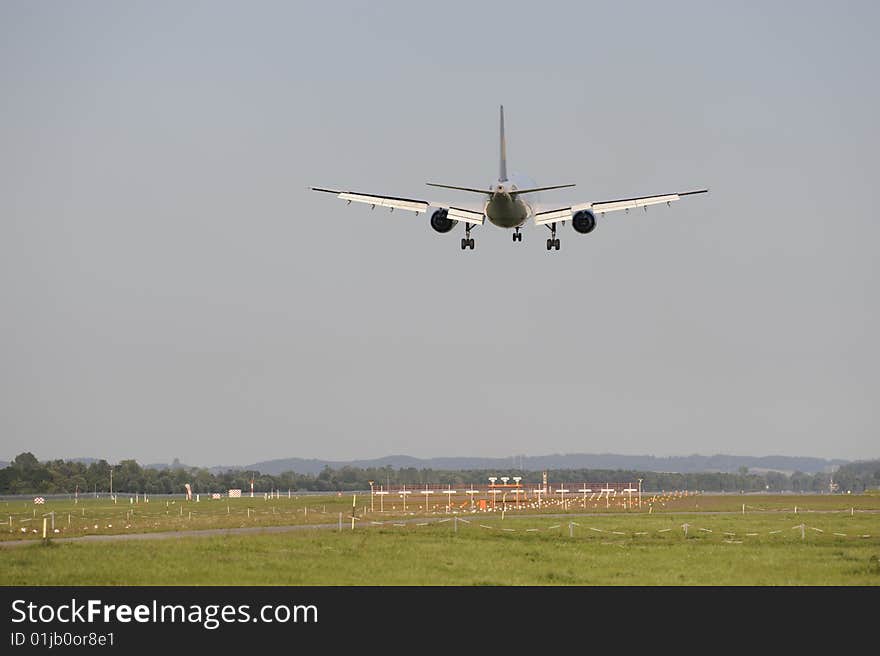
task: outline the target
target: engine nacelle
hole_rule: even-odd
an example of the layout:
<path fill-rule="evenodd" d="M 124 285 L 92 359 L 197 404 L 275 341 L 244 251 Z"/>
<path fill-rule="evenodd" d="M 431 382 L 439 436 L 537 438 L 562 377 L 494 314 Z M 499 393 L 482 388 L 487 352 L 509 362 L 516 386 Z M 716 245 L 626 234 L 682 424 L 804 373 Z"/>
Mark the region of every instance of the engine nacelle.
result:
<path fill-rule="evenodd" d="M 432 213 L 430 220 L 431 227 L 438 233 L 448 233 L 457 225 L 458 221 L 448 217 L 448 210 L 444 209 L 438 209 Z"/>
<path fill-rule="evenodd" d="M 573 215 L 572 220 L 572 225 L 575 231 L 581 234 L 587 234 L 594 230 L 596 226 L 596 220 L 594 214 L 589 210 L 580 210 Z"/>

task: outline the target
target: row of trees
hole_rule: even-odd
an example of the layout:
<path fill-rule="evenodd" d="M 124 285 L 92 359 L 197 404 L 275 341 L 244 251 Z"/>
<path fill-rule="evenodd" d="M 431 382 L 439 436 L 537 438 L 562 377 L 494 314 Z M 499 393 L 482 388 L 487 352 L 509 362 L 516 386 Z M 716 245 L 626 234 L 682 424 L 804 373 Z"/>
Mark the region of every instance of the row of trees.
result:
<path fill-rule="evenodd" d="M 207 469 L 178 466 L 162 469 L 141 467 L 135 460 L 123 460 L 112 466 L 104 460 L 90 463 L 56 460 L 41 462 L 30 453 L 22 453 L 7 467 L 0 470 L 0 494 L 108 492 L 112 475 L 112 490 L 123 493 L 145 492 L 150 494 L 181 493 L 188 482 L 196 493 L 221 492 L 233 488 L 249 490 L 252 476 L 255 491 L 283 490 L 344 491 L 368 489 L 370 480 L 376 485 L 397 486 L 486 484 L 488 477 L 500 475 L 496 470 L 463 470 L 453 471 L 407 468 L 326 468 L 316 475 L 287 472 L 275 476 L 236 470 L 215 474 Z M 551 483 L 573 483 L 634 482 L 641 478 L 643 491 L 676 490 L 697 490 L 709 492 L 755 492 L 764 491 L 829 492 L 832 475 L 824 473 L 811 474 L 798 472 L 788 475 L 778 472 L 755 473 L 742 468 L 736 473 L 705 472 L 688 474 L 588 469 L 552 470 L 548 473 Z M 840 467 L 832 476 L 840 491 L 862 492 L 867 489 L 880 488 L 880 460 L 853 463 Z M 521 476 L 525 484 L 541 484 L 542 473 L 533 471 L 509 471 L 504 475 Z"/>

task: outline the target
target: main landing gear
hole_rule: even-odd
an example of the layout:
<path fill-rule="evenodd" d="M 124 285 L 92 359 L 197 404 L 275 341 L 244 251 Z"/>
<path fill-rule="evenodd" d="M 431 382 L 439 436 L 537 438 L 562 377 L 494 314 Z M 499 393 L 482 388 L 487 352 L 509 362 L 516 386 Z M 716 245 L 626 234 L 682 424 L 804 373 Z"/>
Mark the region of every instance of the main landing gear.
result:
<path fill-rule="evenodd" d="M 514 242 L 522 242 L 522 234 L 519 227 L 516 227 L 514 232 L 512 236 Z"/>
<path fill-rule="evenodd" d="M 546 241 L 546 247 L 548 251 L 554 249 L 558 251 L 560 247 L 560 240 L 556 236 L 556 223 L 553 223 L 547 226 L 551 231 L 551 238 Z"/>
<path fill-rule="evenodd" d="M 471 226 L 470 222 L 465 225 L 465 237 L 461 241 L 461 249 L 464 250 L 469 248 L 473 251 L 475 244 L 475 240 L 470 237 Z"/>

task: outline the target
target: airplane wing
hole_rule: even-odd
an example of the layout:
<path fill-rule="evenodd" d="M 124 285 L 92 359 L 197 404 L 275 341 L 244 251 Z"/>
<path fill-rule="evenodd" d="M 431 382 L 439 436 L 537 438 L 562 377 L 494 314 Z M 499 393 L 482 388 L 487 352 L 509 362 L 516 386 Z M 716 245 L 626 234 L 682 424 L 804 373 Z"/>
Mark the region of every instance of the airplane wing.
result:
<path fill-rule="evenodd" d="M 656 204 L 667 203 L 678 200 L 682 197 L 695 194 L 706 193 L 709 189 L 700 189 L 691 191 L 649 196 L 585 203 L 558 209 L 539 212 L 535 214 L 535 225 L 543 225 L 563 221 L 570 220 L 575 213 L 582 210 L 589 210 L 595 213 L 603 214 L 607 212 L 632 209 Z"/>
<path fill-rule="evenodd" d="M 482 225 L 484 216 L 482 211 L 456 207 L 445 204 L 422 200 L 397 197 L 384 196 L 323 188 L 311 187 L 313 191 L 331 193 L 348 203 L 355 202 L 370 204 L 373 209 L 377 206 L 390 208 L 390 210 L 399 209 L 413 211 L 417 214 L 424 212 L 430 207 L 434 207 L 447 210 L 449 218 L 477 225 Z"/>

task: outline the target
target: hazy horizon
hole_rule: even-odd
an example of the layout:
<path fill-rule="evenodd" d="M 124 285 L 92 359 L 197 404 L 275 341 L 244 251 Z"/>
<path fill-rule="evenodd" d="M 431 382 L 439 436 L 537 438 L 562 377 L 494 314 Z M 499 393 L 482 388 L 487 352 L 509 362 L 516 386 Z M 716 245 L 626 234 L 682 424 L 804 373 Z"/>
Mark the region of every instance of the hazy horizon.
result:
<path fill-rule="evenodd" d="M 13 0 L 0 4 L 0 439 L 3 453 L 59 458 L 86 457 L 227 464 L 293 457 L 350 460 L 392 453 L 497 457 L 499 453 L 774 454 L 853 460 L 879 457 L 880 326 L 877 198 L 880 101 L 878 3 L 766 3 L 729 5 L 683 2 L 618 4 L 342 2 L 306 5 L 273 1 L 37 3 Z M 588 236 L 562 226 L 560 252 L 545 251 L 546 229 L 527 225 L 522 244 L 491 225 L 474 230 L 475 251 L 460 251 L 461 226 L 445 236 L 432 231 L 425 216 L 371 209 L 308 191 L 310 184 L 465 204 L 470 195 L 426 187 L 425 181 L 485 187 L 497 174 L 498 107 L 504 104 L 509 168 L 545 184 L 576 183 L 578 187 L 542 194 L 545 207 L 706 187 L 711 191 L 647 211 L 609 213 Z"/>

